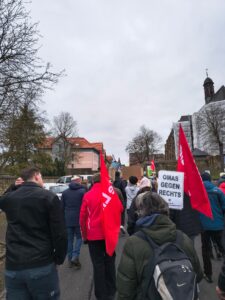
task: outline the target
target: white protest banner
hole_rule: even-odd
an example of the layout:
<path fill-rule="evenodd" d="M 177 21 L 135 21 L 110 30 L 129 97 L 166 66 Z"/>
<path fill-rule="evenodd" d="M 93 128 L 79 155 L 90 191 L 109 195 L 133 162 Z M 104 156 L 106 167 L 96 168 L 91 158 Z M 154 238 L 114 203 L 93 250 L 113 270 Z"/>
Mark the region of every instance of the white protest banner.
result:
<path fill-rule="evenodd" d="M 183 209 L 183 203 L 184 183 L 184 173 L 182 172 L 168 171 L 160 170 L 158 176 L 158 193 L 168 204 L 170 209 L 175 209 L 179 210 Z"/>

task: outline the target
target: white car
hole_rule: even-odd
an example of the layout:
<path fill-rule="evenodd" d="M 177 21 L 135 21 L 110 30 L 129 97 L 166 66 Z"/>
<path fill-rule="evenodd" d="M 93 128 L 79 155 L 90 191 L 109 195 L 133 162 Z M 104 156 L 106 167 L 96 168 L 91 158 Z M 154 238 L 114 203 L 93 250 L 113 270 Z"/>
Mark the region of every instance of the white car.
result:
<path fill-rule="evenodd" d="M 61 184 L 67 184 L 65 183 L 69 184 L 71 181 L 71 177 L 72 179 L 73 175 L 66 175 L 68 176 L 63 176 L 59 178 L 56 182 L 58 185 L 58 183 Z"/>
<path fill-rule="evenodd" d="M 63 192 L 64 191 L 69 188 L 67 184 L 50 183 L 49 183 L 45 183 L 44 186 L 44 188 L 52 192 L 58 196 L 61 201 L 62 194 Z"/>

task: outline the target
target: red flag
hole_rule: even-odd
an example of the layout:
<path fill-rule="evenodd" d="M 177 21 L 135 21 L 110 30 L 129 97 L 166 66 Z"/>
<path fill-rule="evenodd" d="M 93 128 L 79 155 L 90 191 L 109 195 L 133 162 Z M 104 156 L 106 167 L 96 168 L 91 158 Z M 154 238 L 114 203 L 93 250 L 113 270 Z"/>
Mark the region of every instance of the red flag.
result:
<path fill-rule="evenodd" d="M 152 171 L 155 172 L 155 164 L 153 159 L 151 162 L 151 165 L 150 166 Z"/>
<path fill-rule="evenodd" d="M 194 160 L 190 149 L 185 135 L 180 124 L 179 133 L 179 145 L 177 171 L 184 172 L 184 190 L 187 195 L 189 195 L 192 208 L 202 213 L 208 217 L 212 218 L 212 213 L 210 204 L 206 190 L 204 186 L 200 175 L 197 167 Z"/>
<path fill-rule="evenodd" d="M 117 244 L 120 231 L 121 219 L 121 214 L 123 210 L 123 207 L 119 198 L 110 182 L 108 172 L 104 160 L 102 153 L 100 153 L 101 171 L 101 187 L 102 191 L 103 213 L 103 222 L 105 237 L 106 247 L 106 251 L 108 255 L 112 256 L 115 250 Z"/>

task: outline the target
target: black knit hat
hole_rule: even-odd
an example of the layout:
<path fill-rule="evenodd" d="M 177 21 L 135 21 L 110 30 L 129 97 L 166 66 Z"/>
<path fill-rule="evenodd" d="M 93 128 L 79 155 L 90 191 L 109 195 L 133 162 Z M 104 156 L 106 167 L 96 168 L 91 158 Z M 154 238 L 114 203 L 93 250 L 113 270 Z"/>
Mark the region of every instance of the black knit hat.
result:
<path fill-rule="evenodd" d="M 207 181 L 211 182 L 211 177 L 209 173 L 207 172 L 205 172 L 201 174 L 201 177 L 203 181 Z"/>

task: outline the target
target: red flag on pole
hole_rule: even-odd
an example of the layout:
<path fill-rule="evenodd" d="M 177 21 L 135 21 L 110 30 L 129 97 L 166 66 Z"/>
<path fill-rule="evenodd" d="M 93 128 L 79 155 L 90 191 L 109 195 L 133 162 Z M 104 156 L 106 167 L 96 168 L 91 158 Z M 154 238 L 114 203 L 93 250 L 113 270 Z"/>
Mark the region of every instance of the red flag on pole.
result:
<path fill-rule="evenodd" d="M 155 164 L 153 159 L 151 162 L 151 165 L 150 166 L 152 171 L 155 172 L 156 168 L 155 170 Z"/>
<path fill-rule="evenodd" d="M 196 165 L 190 149 L 185 135 L 181 125 L 180 124 L 179 131 L 179 145 L 178 158 L 177 171 L 184 173 L 184 191 L 190 198 L 191 205 L 193 209 L 197 210 L 208 217 L 212 218 L 212 213 L 210 204 L 207 193 Z"/>
<path fill-rule="evenodd" d="M 100 153 L 101 179 L 102 198 L 103 208 L 103 223 L 105 236 L 106 250 L 108 255 L 112 256 L 115 250 L 118 240 L 120 231 L 121 219 L 121 214 L 123 210 L 123 207 L 119 198 L 110 182 L 110 177 L 109 179 L 108 171 L 106 167 L 102 153 Z"/>

